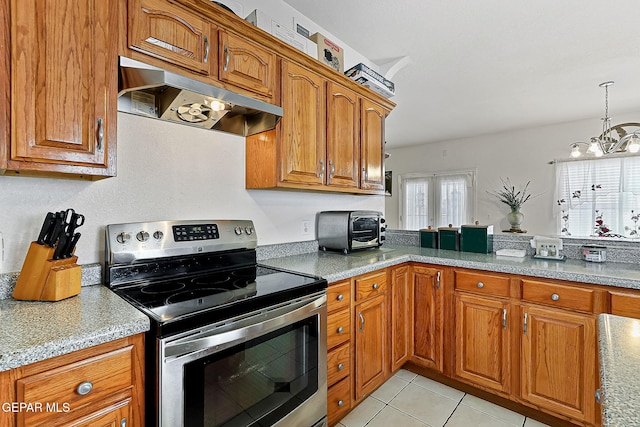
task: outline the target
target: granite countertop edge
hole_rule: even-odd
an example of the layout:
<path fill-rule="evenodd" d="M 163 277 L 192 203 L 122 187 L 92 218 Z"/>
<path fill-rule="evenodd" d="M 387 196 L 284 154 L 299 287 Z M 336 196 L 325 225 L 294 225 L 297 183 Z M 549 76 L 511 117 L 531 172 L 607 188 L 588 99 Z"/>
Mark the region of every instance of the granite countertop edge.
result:
<path fill-rule="evenodd" d="M 416 262 L 428 264 L 465 268 L 550 279 L 562 280 L 632 289 L 640 289 L 640 265 L 624 263 L 592 263 L 580 260 L 569 260 L 562 262 L 551 260 L 538 260 L 531 257 L 519 258 L 499 257 L 494 254 L 483 254 L 422 248 L 410 246 L 389 246 L 382 252 L 359 253 L 346 256 L 338 253 L 318 252 L 261 260 L 261 264 L 319 276 L 331 283 L 407 262 Z"/>
<path fill-rule="evenodd" d="M 59 302 L 38 302 L 7 300 L 0 300 L 0 372 L 8 370 L 119 339 L 148 331 L 150 327 L 149 318 L 105 287 L 99 285 L 83 287 L 80 295 Z"/>
<path fill-rule="evenodd" d="M 600 380 L 602 412 L 602 427 L 609 427 L 638 425 L 640 421 L 640 415 L 638 411 L 640 404 L 640 377 L 637 372 L 640 364 L 640 325 L 639 320 L 608 314 L 599 314 L 598 319 L 598 347 L 600 363 Z"/>

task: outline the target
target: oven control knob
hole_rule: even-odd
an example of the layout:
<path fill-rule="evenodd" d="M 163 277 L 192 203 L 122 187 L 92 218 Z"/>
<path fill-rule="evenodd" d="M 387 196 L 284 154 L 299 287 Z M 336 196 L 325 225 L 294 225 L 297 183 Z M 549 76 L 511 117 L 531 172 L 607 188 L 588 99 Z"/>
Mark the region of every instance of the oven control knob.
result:
<path fill-rule="evenodd" d="M 164 235 L 163 232 L 158 230 L 159 231 L 155 231 L 153 235 L 154 239 L 159 240 L 161 240 L 162 239 Z"/>
<path fill-rule="evenodd" d="M 245 232 L 248 236 L 249 235 L 253 234 L 253 230 L 254 231 L 252 227 L 247 226 L 246 228 L 245 226 Z"/>
<path fill-rule="evenodd" d="M 130 239 L 131 238 L 130 234 L 125 232 L 120 232 L 116 237 L 116 241 L 121 244 L 123 244 L 127 243 Z"/>
<path fill-rule="evenodd" d="M 136 239 L 141 242 L 146 242 L 149 238 L 149 233 L 145 231 L 141 231 L 136 235 Z"/>
<path fill-rule="evenodd" d="M 237 235 L 241 235 L 243 232 L 242 228 L 240 226 L 236 226 L 234 229 L 235 234 Z"/>

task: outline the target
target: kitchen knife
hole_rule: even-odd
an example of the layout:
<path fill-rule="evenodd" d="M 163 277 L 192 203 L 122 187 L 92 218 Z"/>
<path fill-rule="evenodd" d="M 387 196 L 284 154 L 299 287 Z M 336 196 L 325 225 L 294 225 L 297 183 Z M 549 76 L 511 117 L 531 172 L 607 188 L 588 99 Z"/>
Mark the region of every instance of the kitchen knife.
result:
<path fill-rule="evenodd" d="M 55 214 L 54 223 L 52 231 L 50 235 L 46 238 L 44 242 L 49 246 L 54 247 L 60 236 L 64 232 L 65 224 L 65 218 L 66 216 L 65 211 L 60 211 Z"/>
<path fill-rule="evenodd" d="M 44 221 L 36 243 L 41 244 L 39 245 L 44 245 L 47 238 L 53 230 L 53 227 L 55 219 L 55 213 L 49 211 L 46 216 Z"/>
<path fill-rule="evenodd" d="M 53 259 L 55 260 L 62 259 L 68 244 L 71 237 L 70 237 L 69 233 L 64 232 L 60 234 L 58 241 L 53 254 Z"/>
<path fill-rule="evenodd" d="M 78 232 L 73 235 L 68 241 L 66 245 L 66 247 L 62 256 L 63 258 L 67 258 L 72 256 L 78 241 L 82 234 Z"/>

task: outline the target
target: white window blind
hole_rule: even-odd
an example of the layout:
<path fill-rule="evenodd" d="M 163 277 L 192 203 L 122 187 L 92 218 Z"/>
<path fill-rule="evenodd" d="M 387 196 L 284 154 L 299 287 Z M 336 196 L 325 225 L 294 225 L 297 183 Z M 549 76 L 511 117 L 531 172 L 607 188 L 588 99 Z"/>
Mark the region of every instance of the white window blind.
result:
<path fill-rule="evenodd" d="M 577 236 L 588 236 L 601 235 L 615 237 L 619 236 L 638 237 L 631 211 L 636 214 L 640 212 L 640 157 L 618 157 L 604 159 L 563 162 L 556 163 L 556 191 L 555 195 L 559 234 Z M 598 215 L 603 222 L 597 224 Z"/>
<path fill-rule="evenodd" d="M 400 199 L 401 207 L 401 229 L 416 230 L 424 228 L 430 225 L 436 227 L 445 227 L 451 224 L 456 227 L 465 224 L 470 224 L 474 215 L 475 205 L 475 171 L 464 171 L 455 173 L 437 174 L 411 174 L 400 177 L 401 195 Z"/>

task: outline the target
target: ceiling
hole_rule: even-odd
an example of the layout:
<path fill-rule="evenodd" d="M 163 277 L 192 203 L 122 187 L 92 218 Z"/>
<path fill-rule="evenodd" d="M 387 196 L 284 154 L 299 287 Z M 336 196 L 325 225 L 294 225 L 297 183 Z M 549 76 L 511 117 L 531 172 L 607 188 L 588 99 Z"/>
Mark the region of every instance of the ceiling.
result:
<path fill-rule="evenodd" d="M 640 6 L 637 0 L 616 0 L 609 2 L 598 0 L 403 0 L 395 2 L 384 0 L 283 0 L 379 66 L 407 55 L 411 62 L 392 77 L 397 94 L 391 99 L 398 104 L 387 120 L 387 148 L 421 144 L 590 118 L 594 118 L 594 127 L 575 137 L 587 139 L 600 129 L 600 118 L 604 113 L 604 91 L 597 84 L 611 79 L 616 83 L 609 89 L 610 115 L 616 125 L 616 114 L 638 112 L 640 122 Z"/>

